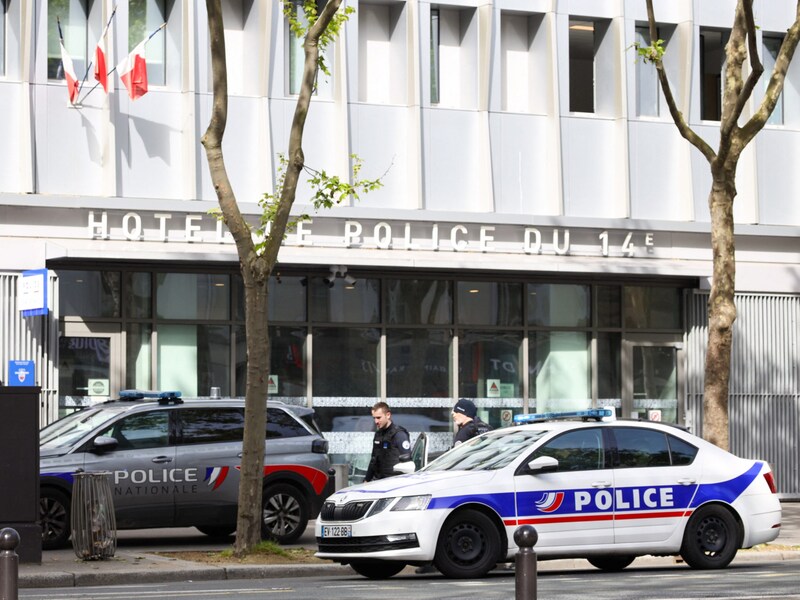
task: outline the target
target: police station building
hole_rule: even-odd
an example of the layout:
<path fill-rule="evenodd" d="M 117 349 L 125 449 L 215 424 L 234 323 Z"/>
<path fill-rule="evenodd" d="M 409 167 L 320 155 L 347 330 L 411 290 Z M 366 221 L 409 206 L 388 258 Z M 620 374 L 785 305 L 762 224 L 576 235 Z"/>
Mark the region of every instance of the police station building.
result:
<path fill-rule="evenodd" d="M 448 448 L 452 437 L 451 408 L 458 397 L 475 399 L 481 418 L 497 428 L 510 424 L 515 413 L 613 406 L 620 417 L 670 421 L 701 433 L 707 298 L 711 271 L 707 162 L 676 133 L 651 66 L 637 61 L 631 44 L 648 41 L 644 0 L 446 0 L 349 0 L 357 11 L 328 55 L 331 77 L 320 76 L 306 127 L 304 147 L 308 167 L 347 176 L 352 153 L 364 160 L 363 177 L 382 178 L 383 188 L 345 206 L 313 214 L 287 235 L 271 285 L 271 397 L 314 407 L 335 459 L 357 474 L 366 466 L 373 426 L 369 407 L 383 399 L 413 436 L 427 431 L 436 451 Z M 18 377 L 15 361 L 28 361 L 42 390 L 41 423 L 129 388 L 176 389 L 189 396 L 242 396 L 245 389 L 245 335 L 242 286 L 233 239 L 209 211 L 217 205 L 200 139 L 209 121 L 211 76 L 204 1 L 132 0 L 119 4 L 112 19 L 111 0 L 5 1 L 0 51 L 0 312 L 0 378 L 7 383 Z M 737 308 L 730 395 L 731 451 L 772 463 L 782 498 L 800 497 L 797 445 L 800 410 L 800 62 L 794 61 L 779 107 L 740 161 L 736 204 Z M 224 3 L 230 101 L 224 147 L 227 168 L 242 210 L 257 223 L 261 194 L 274 190 L 296 100 L 302 52 L 274 0 L 230 0 Z M 718 138 L 723 51 L 733 19 L 735 0 L 655 2 L 674 94 L 692 127 L 714 146 Z M 146 47 L 148 91 L 134 100 L 115 72 L 110 75 L 108 95 L 93 79 L 94 46 L 103 39 L 112 66 L 154 31 Z M 769 70 L 796 8 L 791 0 L 756 2 L 759 52 Z M 70 104 L 57 22 L 78 79 L 88 76 Z M 307 185 L 299 190 L 296 213 L 309 212 Z"/>

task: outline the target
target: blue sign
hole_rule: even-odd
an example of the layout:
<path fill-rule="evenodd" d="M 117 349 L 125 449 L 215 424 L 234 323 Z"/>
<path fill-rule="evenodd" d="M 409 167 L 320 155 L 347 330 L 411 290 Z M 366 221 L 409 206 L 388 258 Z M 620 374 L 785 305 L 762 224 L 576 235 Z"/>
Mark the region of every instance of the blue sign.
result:
<path fill-rule="evenodd" d="M 9 377 L 8 386 L 35 386 L 35 365 L 34 361 L 27 361 L 9 360 Z"/>
<path fill-rule="evenodd" d="M 23 271 L 19 286 L 18 297 L 19 309 L 24 317 L 44 315 L 48 314 L 48 296 L 47 292 L 48 274 L 48 269 L 38 269 L 38 270 Z"/>

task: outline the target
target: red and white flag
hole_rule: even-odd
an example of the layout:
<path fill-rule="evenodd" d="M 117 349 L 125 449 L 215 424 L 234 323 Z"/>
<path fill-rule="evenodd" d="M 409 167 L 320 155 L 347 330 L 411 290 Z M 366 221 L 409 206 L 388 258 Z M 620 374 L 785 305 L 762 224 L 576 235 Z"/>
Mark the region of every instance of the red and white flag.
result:
<path fill-rule="evenodd" d="M 67 84 L 70 103 L 74 104 L 78 98 L 79 88 L 79 82 L 75 72 L 73 62 L 62 42 L 60 42 L 61 57 L 63 73 Z"/>
<path fill-rule="evenodd" d="M 138 44 L 131 52 L 117 67 L 120 78 L 127 89 L 131 100 L 135 100 L 147 93 L 148 89 L 146 60 L 145 57 L 145 47 L 147 39 Z"/>
<path fill-rule="evenodd" d="M 106 25 L 101 35 L 95 50 L 94 71 L 94 78 L 103 88 L 106 93 L 108 93 L 108 73 L 106 56 L 107 36 L 109 25 Z"/>

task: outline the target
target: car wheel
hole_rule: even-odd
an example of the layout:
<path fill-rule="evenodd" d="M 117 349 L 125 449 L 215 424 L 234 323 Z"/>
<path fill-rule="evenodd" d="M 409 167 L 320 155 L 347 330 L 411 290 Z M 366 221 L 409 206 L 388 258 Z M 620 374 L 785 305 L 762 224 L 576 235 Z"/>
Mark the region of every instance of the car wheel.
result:
<path fill-rule="evenodd" d="M 370 579 L 387 579 L 397 574 L 405 568 L 406 564 L 402 562 L 392 561 L 358 561 L 350 564 L 351 568 L 357 573 Z"/>
<path fill-rule="evenodd" d="M 194 526 L 202 533 L 213 538 L 224 538 L 230 536 L 236 530 L 236 526 L 217 525 L 213 526 Z"/>
<path fill-rule="evenodd" d="M 434 563 L 441 573 L 450 578 L 465 578 L 482 577 L 494 567 L 500 557 L 501 538 L 498 529 L 490 518 L 479 511 L 467 509 L 458 512 L 448 518 L 440 532 L 434 559 Z"/>
<path fill-rule="evenodd" d="M 736 521 L 731 513 L 727 509 L 713 505 L 698 509 L 690 519 L 687 525 L 680 554 L 686 563 L 693 568 L 702 569 L 716 569 L 726 567 L 734 558 L 738 550 L 740 535 Z"/>
<path fill-rule="evenodd" d="M 268 486 L 264 490 L 262 517 L 262 537 L 273 540 L 281 544 L 294 543 L 304 532 L 308 523 L 308 508 L 306 500 L 298 489 L 288 484 L 277 484 Z"/>
<path fill-rule="evenodd" d="M 40 497 L 40 518 L 42 530 L 42 547 L 47 550 L 65 547 L 71 534 L 70 509 L 70 501 L 67 495 L 59 490 L 51 489 L 42 489 Z"/>
<path fill-rule="evenodd" d="M 634 560 L 636 556 L 624 556 L 608 555 L 606 556 L 596 556 L 587 558 L 588 562 L 596 568 L 606 571 L 620 571 L 630 565 Z"/>

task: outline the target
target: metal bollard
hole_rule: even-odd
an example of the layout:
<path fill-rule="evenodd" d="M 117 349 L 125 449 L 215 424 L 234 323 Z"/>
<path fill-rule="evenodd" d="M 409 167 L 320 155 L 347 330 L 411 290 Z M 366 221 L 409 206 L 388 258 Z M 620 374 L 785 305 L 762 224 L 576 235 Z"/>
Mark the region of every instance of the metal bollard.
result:
<path fill-rule="evenodd" d="M 12 528 L 4 528 L 0 533 L 0 600 L 18 600 L 18 570 L 19 558 L 15 550 L 18 546 L 20 541 L 20 537 L 17 531 Z"/>
<path fill-rule="evenodd" d="M 538 534 L 532 525 L 524 525 L 517 528 L 514 534 L 514 540 L 519 548 L 515 563 L 515 600 L 537 600 L 537 558 L 533 547 L 538 540 Z"/>

